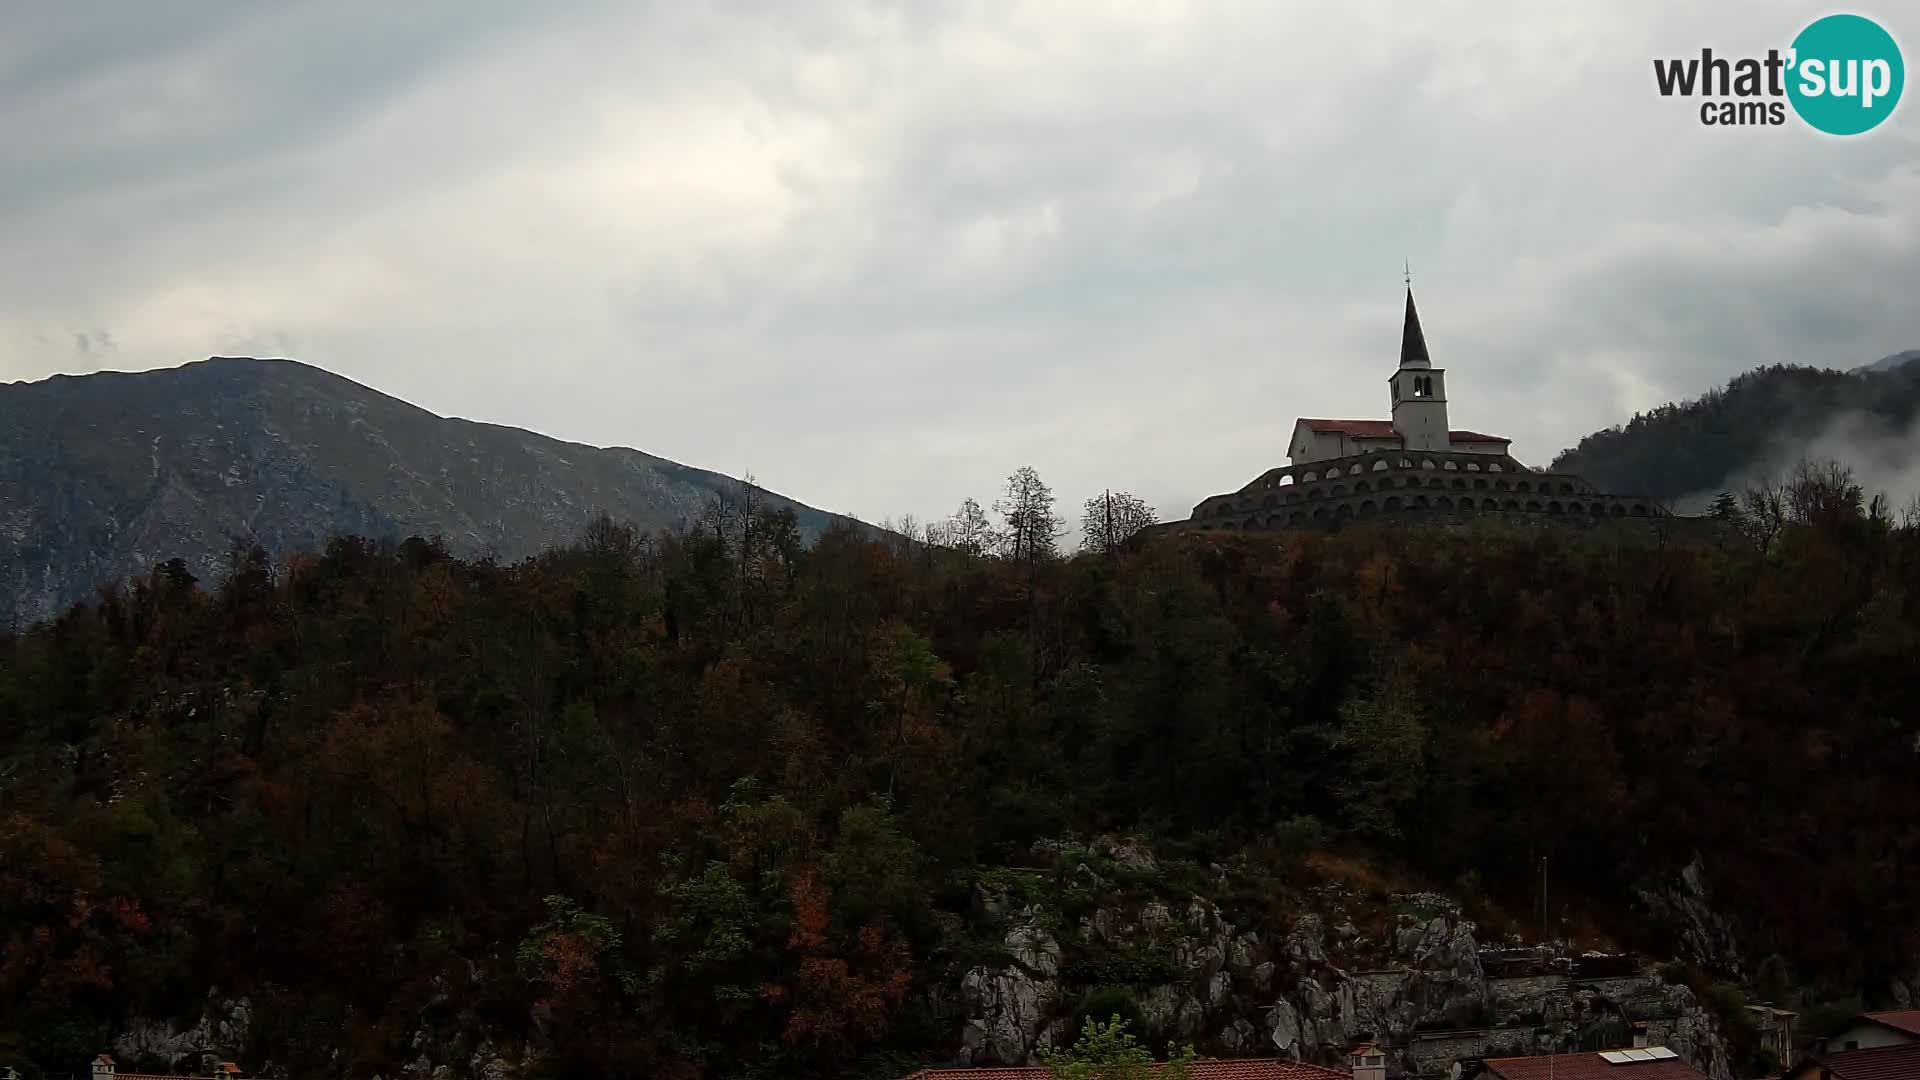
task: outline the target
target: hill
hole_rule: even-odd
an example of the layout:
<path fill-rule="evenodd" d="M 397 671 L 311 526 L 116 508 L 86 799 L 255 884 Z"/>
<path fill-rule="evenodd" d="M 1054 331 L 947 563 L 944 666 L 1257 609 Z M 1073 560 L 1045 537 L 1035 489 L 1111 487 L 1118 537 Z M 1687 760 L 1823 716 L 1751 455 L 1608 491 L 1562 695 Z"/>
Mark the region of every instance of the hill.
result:
<path fill-rule="evenodd" d="M 1854 372 L 1877 371 L 1890 371 L 1920 361 L 1920 350 L 1907 350 L 1902 352 L 1887 356 L 1876 362 L 1853 369 Z"/>
<path fill-rule="evenodd" d="M 1401 1071 L 1443 1076 L 1451 1054 L 1622 1044 L 1632 1018 L 1716 1077 L 1774 1075 L 1741 1005 L 1760 999 L 1800 1010 L 1802 1037 L 1834 1014 L 1920 994 L 1920 787 L 1911 782 L 1920 678 L 1920 526 L 1892 526 L 1835 497 L 1759 545 L 1626 547 L 1496 532 L 1169 536 L 1111 556 L 1020 564 L 832 530 L 810 549 L 746 550 L 707 529 L 641 538 L 618 527 L 513 566 L 458 560 L 434 544 L 343 541 L 277 569 L 249 561 L 227 582 L 194 584 L 166 567 L 0 645 L 0 1065 L 64 1076 L 107 1045 L 124 1061 L 200 1067 L 202 1053 L 297 1077 L 904 1077 L 919 1063 L 1016 1061 L 1095 1015 L 1131 1016 L 1153 1045 L 1192 1040 L 1204 1053 L 1330 1055 L 1356 1032 L 1375 1032 Z"/>
<path fill-rule="evenodd" d="M 1890 489 L 1900 499 L 1920 489 L 1920 363 L 1848 372 L 1791 366 L 1755 369 L 1696 399 L 1660 407 L 1613 428 L 1591 434 L 1555 458 L 1551 468 L 1580 474 L 1603 490 L 1643 492 L 1697 511 L 1717 492 L 1740 487 L 1748 480 L 1781 473 L 1803 455 L 1847 460 L 1870 490 Z"/>
<path fill-rule="evenodd" d="M 287 360 L 215 358 L 168 370 L 53 377 L 40 382 L 0 385 L 0 621 L 41 619 L 90 594 L 98 582 L 121 580 L 167 558 L 182 558 L 195 575 L 211 579 L 227 568 L 233 543 L 261 544 L 272 557 L 319 547 L 336 534 L 376 537 L 439 536 L 461 556 L 523 557 L 570 538 L 600 511 L 651 528 L 682 522 L 736 481 L 634 450 L 569 444 L 515 428 L 445 418 L 317 368 Z M 794 509 L 803 535 L 814 536 L 839 518 L 770 493 L 767 504 Z"/>

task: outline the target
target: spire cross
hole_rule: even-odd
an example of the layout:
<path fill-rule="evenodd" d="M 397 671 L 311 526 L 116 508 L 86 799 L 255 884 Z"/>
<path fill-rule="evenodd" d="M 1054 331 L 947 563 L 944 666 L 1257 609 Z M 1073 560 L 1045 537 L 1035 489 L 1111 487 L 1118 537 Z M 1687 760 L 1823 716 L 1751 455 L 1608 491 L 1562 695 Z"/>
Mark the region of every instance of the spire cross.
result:
<path fill-rule="evenodd" d="M 1405 278 L 1406 284 L 1410 287 L 1411 278 L 1410 267 L 1410 260 L 1406 263 L 1405 270 Z"/>

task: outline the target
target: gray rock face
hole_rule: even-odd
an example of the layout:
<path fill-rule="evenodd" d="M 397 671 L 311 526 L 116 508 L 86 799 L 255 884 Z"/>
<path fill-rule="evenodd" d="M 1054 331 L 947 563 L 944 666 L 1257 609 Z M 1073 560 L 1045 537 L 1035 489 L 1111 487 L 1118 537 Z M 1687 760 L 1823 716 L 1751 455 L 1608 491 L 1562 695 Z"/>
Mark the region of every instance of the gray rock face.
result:
<path fill-rule="evenodd" d="M 1390 1074 L 1443 1075 L 1457 1058 L 1570 1050 L 1622 1014 L 1647 1021 L 1650 1034 L 1717 1080 L 1730 1080 L 1729 1053 L 1712 1015 L 1688 990 L 1609 956 L 1580 958 L 1619 976 L 1570 978 L 1573 960 L 1555 947 L 1483 949 L 1476 926 L 1447 898 L 1425 893 L 1392 898 L 1399 914 L 1382 929 L 1362 933 L 1352 916 L 1379 916 L 1376 900 L 1323 891 L 1315 907 L 1261 933 L 1239 927 L 1207 898 L 1143 898 L 1133 905 L 1100 907 L 1079 918 L 1079 942 L 1061 946 L 1032 909 L 1010 915 L 1000 933 L 1012 961 L 1005 968 L 968 970 L 961 989 L 966 1016 L 960 1065 L 1030 1064 L 1036 1050 L 1066 1038 L 1066 1019 L 1085 986 L 1064 983 L 1063 956 L 1083 947 L 1107 956 L 1147 949 L 1171 961 L 1171 978 L 1130 989 L 1149 1037 L 1194 1043 L 1204 1054 L 1270 1054 L 1324 1064 L 1342 1064 L 1347 1042 L 1364 1034 L 1389 1050 Z"/>
<path fill-rule="evenodd" d="M 961 982 L 961 1001 L 967 1014 L 962 1033 L 961 1059 L 964 1064 L 1025 1063 L 1041 1044 L 1041 1035 L 1048 1025 L 1050 1009 L 1055 1000 L 1061 951 L 1059 944 L 1048 931 L 1028 921 L 1009 930 L 1004 942 L 1015 963 L 999 971 L 982 966 L 967 971 Z"/>
<path fill-rule="evenodd" d="M 1710 904 L 1704 869 L 1696 858 L 1684 868 L 1675 881 L 1663 888 L 1642 891 L 1641 897 L 1655 916 L 1680 927 L 1684 958 L 1705 968 L 1740 976 L 1743 967 L 1733 928 Z"/>
<path fill-rule="evenodd" d="M 0 384 L 0 626 L 46 618 L 91 595 L 96 584 L 122 580 L 176 556 L 209 585 L 225 573 L 233 543 L 259 544 L 272 556 L 321 548 L 334 535 L 355 534 L 377 539 L 441 536 L 456 554 L 514 559 L 573 538 L 601 511 L 648 529 L 669 526 L 697 513 L 714 492 L 734 487 L 725 477 L 629 449 L 601 449 L 554 440 L 517 429 L 443 418 L 324 371 L 290 361 L 217 358 L 169 370 L 51 378 L 40 382 Z M 769 493 L 766 505 L 791 508 L 809 537 L 839 518 Z"/>
<path fill-rule="evenodd" d="M 135 1018 L 130 1021 L 126 1030 L 110 1040 L 111 1052 L 118 1059 L 129 1062 L 160 1061 L 170 1068 L 209 1073 L 222 1062 L 236 1059 L 246 1042 L 252 1020 L 252 1008 L 247 998 L 226 999 L 210 993 L 206 1007 L 196 1023 L 183 1029 L 167 1022 Z"/>

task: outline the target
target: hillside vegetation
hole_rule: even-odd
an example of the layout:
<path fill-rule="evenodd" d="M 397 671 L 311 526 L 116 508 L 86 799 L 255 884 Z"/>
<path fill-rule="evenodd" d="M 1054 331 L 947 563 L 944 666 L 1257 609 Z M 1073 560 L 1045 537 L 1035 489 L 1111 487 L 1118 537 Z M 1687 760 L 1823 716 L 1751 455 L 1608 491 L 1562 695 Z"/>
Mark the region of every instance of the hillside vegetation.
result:
<path fill-rule="evenodd" d="M 991 558 L 835 530 L 803 549 L 790 515 L 763 511 L 714 528 L 646 534 L 602 520 L 577 543 L 511 565 L 458 559 L 433 542 L 333 540 L 320 555 L 274 564 L 257 549 L 216 582 L 169 563 L 0 645 L 0 1063 L 65 1074 L 133 1017 L 196 1016 L 211 986 L 253 1001 L 247 1067 L 271 1062 L 297 1076 L 393 1076 L 418 1054 L 408 1037 L 423 1016 L 456 1017 L 496 1046 L 529 1046 L 549 1076 L 888 1076 L 951 1055 L 959 1032 L 943 988 L 1000 945 L 965 932 L 969 885 L 1050 840 L 1123 830 L 1151 837 L 1184 889 L 1219 890 L 1231 865 L 1242 918 L 1282 920 L 1312 873 L 1437 886 L 1472 898 L 1483 921 L 1537 926 L 1539 860 L 1551 859 L 1553 925 L 1674 956 L 1677 928 L 1632 915 L 1637 889 L 1699 859 L 1750 957 L 1772 956 L 1799 998 L 1878 1000 L 1919 961 L 1920 787 L 1913 782 L 1920 650 L 1920 528 L 1867 513 L 1844 482 L 1759 541 L 1710 550 L 1605 545 L 1493 532 L 1161 537 L 1098 556 Z M 1123 961 L 1068 954 L 1063 963 L 1098 972 Z"/>
<path fill-rule="evenodd" d="M 1755 369 L 1692 401 L 1666 405 L 1636 416 L 1627 424 L 1591 434 L 1553 460 L 1552 469 L 1580 474 L 1603 490 L 1644 494 L 1664 499 L 1710 498 L 1718 491 L 1742 486 L 1758 474 L 1776 472 L 1808 453 L 1845 456 L 1864 473 L 1920 469 L 1920 364 L 1908 364 L 1888 370 L 1844 372 L 1786 365 Z"/>

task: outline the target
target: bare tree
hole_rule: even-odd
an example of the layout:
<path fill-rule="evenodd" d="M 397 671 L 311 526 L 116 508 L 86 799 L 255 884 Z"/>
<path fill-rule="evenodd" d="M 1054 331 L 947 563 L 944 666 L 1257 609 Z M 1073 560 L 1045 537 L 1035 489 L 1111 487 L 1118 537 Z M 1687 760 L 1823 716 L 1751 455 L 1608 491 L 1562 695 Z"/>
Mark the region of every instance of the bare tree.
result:
<path fill-rule="evenodd" d="M 1029 465 L 1021 467 L 1009 476 L 1003 497 L 995 502 L 994 509 L 1004 520 L 1003 553 L 1013 560 L 1026 562 L 1030 567 L 1039 561 L 1057 555 L 1057 542 L 1064 533 L 1061 528 L 1065 521 L 1054 513 L 1055 496 L 1033 467 Z"/>
<path fill-rule="evenodd" d="M 1139 498 L 1123 491 L 1106 493 L 1086 500 L 1083 506 L 1081 551 L 1111 553 L 1135 535 L 1156 522 L 1156 516 L 1152 508 Z"/>
<path fill-rule="evenodd" d="M 991 553 L 999 546 L 999 538 L 979 503 L 971 498 L 966 498 L 953 516 L 949 518 L 944 530 L 946 546 L 966 554 L 979 556 Z"/>

